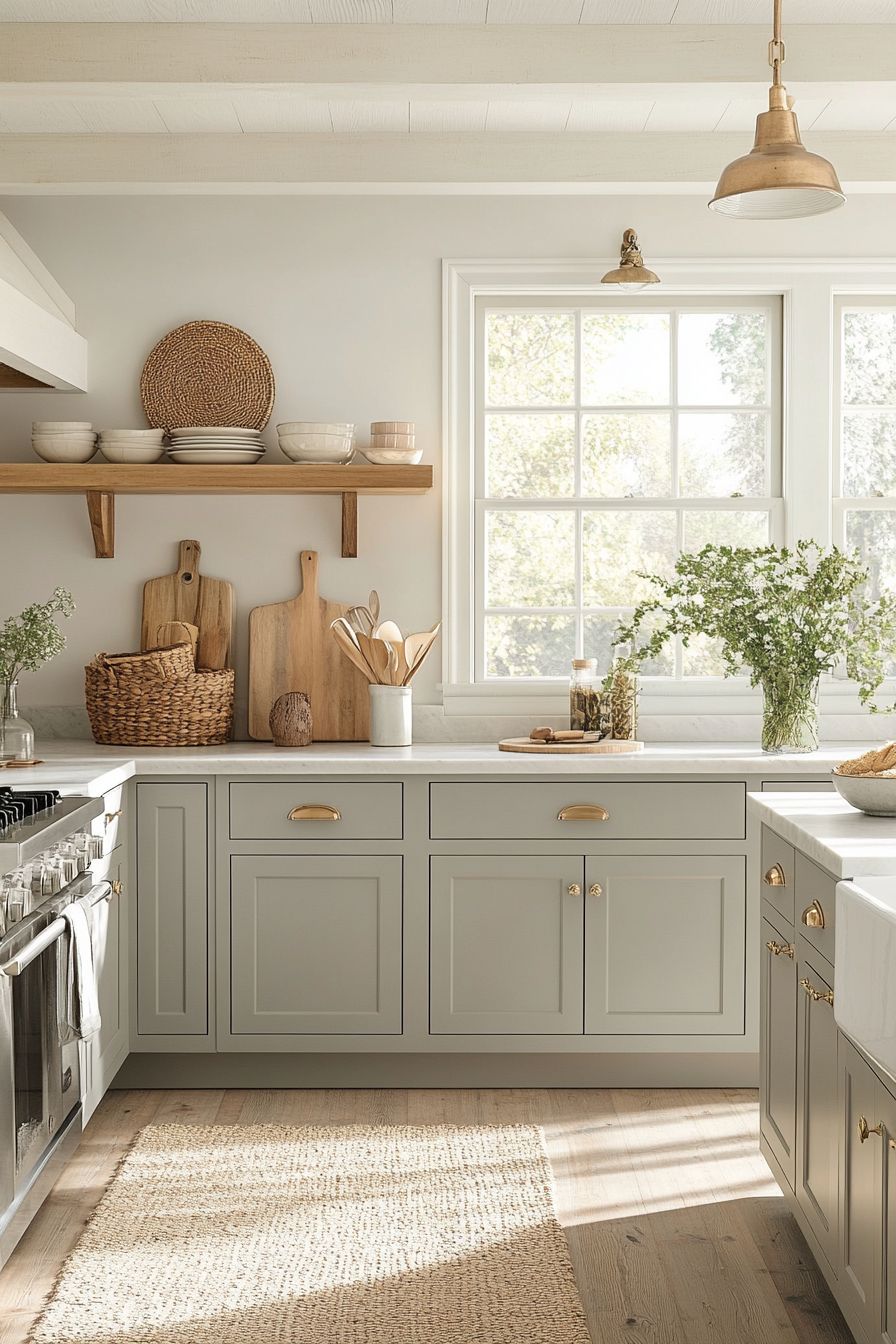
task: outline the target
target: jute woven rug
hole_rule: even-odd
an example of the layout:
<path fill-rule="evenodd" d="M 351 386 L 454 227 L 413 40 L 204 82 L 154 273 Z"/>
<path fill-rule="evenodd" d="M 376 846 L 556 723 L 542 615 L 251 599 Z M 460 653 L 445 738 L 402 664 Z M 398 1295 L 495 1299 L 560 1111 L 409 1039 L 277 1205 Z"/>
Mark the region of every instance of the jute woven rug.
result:
<path fill-rule="evenodd" d="M 378 1344 L 586 1344 L 590 1341 L 562 1230 L 553 1211 L 551 1172 L 537 1126 L 317 1127 L 164 1125 L 141 1131 L 58 1278 L 53 1294 L 32 1335 L 33 1344 Z"/>

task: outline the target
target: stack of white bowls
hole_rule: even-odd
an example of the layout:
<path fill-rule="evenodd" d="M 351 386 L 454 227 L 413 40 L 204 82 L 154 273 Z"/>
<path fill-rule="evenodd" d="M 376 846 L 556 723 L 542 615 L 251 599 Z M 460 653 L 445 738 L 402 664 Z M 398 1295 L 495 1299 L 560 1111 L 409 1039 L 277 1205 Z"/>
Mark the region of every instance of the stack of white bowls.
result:
<path fill-rule="evenodd" d="M 280 450 L 294 463 L 315 464 L 348 464 L 354 452 L 354 425 L 350 423 L 324 422 L 285 422 L 277 426 Z"/>
<path fill-rule="evenodd" d="M 422 449 L 417 449 L 415 441 L 415 424 L 411 422 L 393 422 L 372 422 L 370 447 L 362 450 L 370 462 L 379 465 L 412 465 L 420 462 L 422 455 Z"/>
<path fill-rule="evenodd" d="M 89 422 L 36 422 L 32 423 L 32 446 L 36 454 L 45 461 L 55 463 L 84 463 L 94 456 L 97 448 L 97 436 Z"/>
<path fill-rule="evenodd" d="M 169 429 L 170 444 L 167 450 L 169 459 L 174 463 L 186 465 L 246 465 L 256 463 L 262 459 L 266 451 L 260 437 L 260 430 L 251 428 L 226 426 L 192 426 Z"/>
<path fill-rule="evenodd" d="M 157 462 L 162 456 L 164 451 L 164 429 L 130 430 L 123 429 L 99 431 L 99 447 L 107 461 L 118 464 L 149 464 Z"/>

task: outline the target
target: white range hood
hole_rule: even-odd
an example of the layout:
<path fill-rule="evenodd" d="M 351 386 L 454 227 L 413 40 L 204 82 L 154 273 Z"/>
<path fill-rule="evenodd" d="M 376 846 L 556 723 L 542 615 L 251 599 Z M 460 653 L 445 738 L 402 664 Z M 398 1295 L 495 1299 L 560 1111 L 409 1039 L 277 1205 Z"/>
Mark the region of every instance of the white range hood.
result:
<path fill-rule="evenodd" d="M 74 305 L 4 215 L 0 214 L 0 391 L 45 389 L 67 391 L 87 391 L 87 341 L 75 331 Z"/>

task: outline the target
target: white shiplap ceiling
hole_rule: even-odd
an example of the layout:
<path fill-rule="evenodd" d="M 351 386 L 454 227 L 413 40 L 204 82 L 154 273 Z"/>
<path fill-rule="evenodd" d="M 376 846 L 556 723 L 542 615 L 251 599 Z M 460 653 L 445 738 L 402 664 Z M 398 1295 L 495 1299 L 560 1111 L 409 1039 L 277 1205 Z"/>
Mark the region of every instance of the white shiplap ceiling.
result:
<path fill-rule="evenodd" d="M 0 0 L 0 22 L 210 22 L 355 24 L 359 23 L 402 24 L 750 24 L 771 22 L 772 0 Z M 867 24 L 896 23 L 896 0 L 786 0 L 787 24 Z"/>

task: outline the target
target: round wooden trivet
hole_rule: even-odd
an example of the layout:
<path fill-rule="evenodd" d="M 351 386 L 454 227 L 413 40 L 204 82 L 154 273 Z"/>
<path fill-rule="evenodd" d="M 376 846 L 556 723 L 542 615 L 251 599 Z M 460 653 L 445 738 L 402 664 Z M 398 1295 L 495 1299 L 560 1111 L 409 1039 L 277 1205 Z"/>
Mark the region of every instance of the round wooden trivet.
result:
<path fill-rule="evenodd" d="M 140 385 L 141 400 L 150 426 L 166 429 L 195 426 L 226 426 L 264 429 L 273 410 L 275 388 L 273 370 L 262 348 L 249 336 L 238 328 L 218 321 L 193 321 L 177 328 L 161 339 L 150 353 L 143 368 Z"/>
<path fill-rule="evenodd" d="M 500 751 L 539 754 L 615 754 L 636 753 L 644 750 L 644 742 L 632 740 L 610 739 L 594 742 L 575 741 L 571 742 L 535 742 L 528 738 L 514 738 L 500 741 L 498 745 Z"/>

